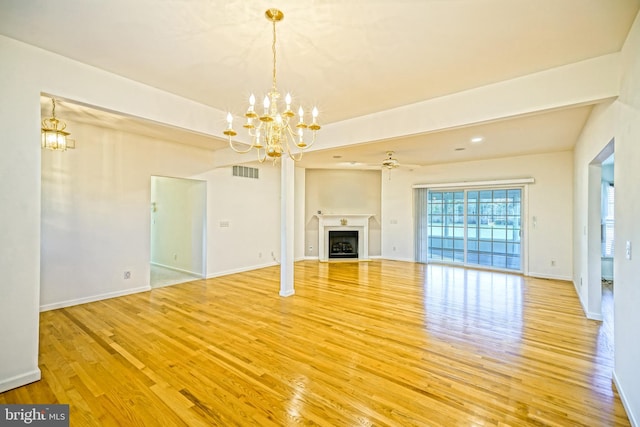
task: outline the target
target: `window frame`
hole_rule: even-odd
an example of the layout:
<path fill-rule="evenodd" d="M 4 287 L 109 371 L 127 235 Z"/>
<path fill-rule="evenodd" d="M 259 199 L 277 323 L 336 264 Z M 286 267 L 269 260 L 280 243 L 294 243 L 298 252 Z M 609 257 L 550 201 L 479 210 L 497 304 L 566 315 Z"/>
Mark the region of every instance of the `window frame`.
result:
<path fill-rule="evenodd" d="M 414 185 L 415 219 L 415 261 L 422 263 L 441 263 L 467 267 L 509 272 L 528 275 L 528 238 L 527 234 L 528 184 L 535 182 L 531 177 L 523 179 L 458 183 L 444 184 L 424 184 Z M 469 249 L 468 198 L 468 192 L 488 190 L 510 190 L 520 190 L 520 209 L 519 248 L 520 265 L 519 269 L 483 265 L 469 262 L 468 253 Z M 428 202 L 430 192 L 443 192 L 447 191 L 464 193 L 464 256 L 462 262 L 453 260 L 434 259 L 429 254 L 427 238 L 431 237 L 428 225 L 428 204 L 421 209 L 420 205 Z M 419 242 L 422 237 L 425 242 Z M 505 242 L 509 244 L 514 242 Z"/>

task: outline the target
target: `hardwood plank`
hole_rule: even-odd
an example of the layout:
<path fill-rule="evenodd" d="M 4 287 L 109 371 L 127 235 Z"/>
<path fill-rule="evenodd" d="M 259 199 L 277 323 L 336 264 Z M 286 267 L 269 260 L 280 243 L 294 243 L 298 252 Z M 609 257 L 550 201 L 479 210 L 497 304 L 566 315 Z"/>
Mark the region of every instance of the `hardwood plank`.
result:
<path fill-rule="evenodd" d="M 413 425 L 417 426 L 472 425 L 498 426 L 511 425 L 599 425 L 626 426 L 630 425 L 612 381 L 613 361 L 611 327 L 585 318 L 571 283 L 523 277 L 518 275 L 445 266 L 379 260 L 370 262 L 321 263 L 310 261 L 295 263 L 296 296 L 279 298 L 279 271 L 276 267 L 156 289 L 148 292 L 42 313 L 40 355 L 42 381 L 0 394 L 0 403 L 70 403 L 73 425 L 271 425 L 307 424 L 327 426 L 344 425 Z"/>

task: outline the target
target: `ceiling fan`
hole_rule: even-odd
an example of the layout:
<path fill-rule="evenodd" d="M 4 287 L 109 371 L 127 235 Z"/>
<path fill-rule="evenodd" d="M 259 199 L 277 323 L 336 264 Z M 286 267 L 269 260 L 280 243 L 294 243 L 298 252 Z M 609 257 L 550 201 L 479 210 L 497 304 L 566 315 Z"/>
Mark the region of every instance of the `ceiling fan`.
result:
<path fill-rule="evenodd" d="M 400 165 L 399 161 L 393 157 L 394 152 L 392 151 L 387 151 L 387 158 L 383 160 L 382 165 L 383 168 L 390 170 L 399 167 Z"/>

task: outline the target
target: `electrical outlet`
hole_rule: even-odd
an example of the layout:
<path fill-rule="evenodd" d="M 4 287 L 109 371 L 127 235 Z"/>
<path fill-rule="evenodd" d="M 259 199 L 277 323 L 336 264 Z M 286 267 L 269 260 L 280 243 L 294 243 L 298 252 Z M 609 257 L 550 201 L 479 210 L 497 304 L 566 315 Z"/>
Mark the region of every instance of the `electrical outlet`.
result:
<path fill-rule="evenodd" d="M 131 277 L 131 272 L 129 271 L 125 271 L 123 276 L 125 280 L 126 279 L 130 279 Z"/>
<path fill-rule="evenodd" d="M 555 260 L 551 260 L 551 266 L 554 267 L 556 266 L 556 262 Z"/>

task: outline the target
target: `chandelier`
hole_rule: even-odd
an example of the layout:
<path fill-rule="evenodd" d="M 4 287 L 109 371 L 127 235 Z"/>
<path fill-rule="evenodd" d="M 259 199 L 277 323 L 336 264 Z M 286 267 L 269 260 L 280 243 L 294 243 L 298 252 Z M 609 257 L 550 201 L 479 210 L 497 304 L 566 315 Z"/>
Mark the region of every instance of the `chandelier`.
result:
<path fill-rule="evenodd" d="M 56 106 L 55 99 L 52 98 L 52 117 L 42 120 L 41 135 L 41 147 L 52 150 L 64 151 L 68 148 L 74 148 L 74 144 L 73 141 L 67 138 L 71 134 L 65 131 L 66 123 L 56 118 L 55 113 L 55 108 Z"/>
<path fill-rule="evenodd" d="M 233 115 L 229 112 L 227 116 L 228 127 L 222 132 L 228 137 L 230 148 L 239 153 L 247 153 L 255 148 L 260 164 L 269 158 L 275 161 L 283 155 L 287 155 L 295 161 L 301 160 L 304 150 L 308 149 L 315 141 L 317 131 L 321 128 L 317 121 L 318 115 L 318 110 L 315 106 L 311 113 L 311 123 L 307 124 L 304 119 L 305 113 L 301 105 L 297 112 L 298 118 L 297 123 L 294 118 L 295 114 L 291 109 L 292 99 L 289 93 L 285 96 L 284 105 L 279 106 L 280 96 L 276 84 L 276 23 L 284 18 L 283 12 L 272 7 L 265 12 L 265 16 L 273 24 L 273 40 L 272 45 L 273 61 L 272 84 L 271 90 L 264 97 L 262 114 L 257 113 L 255 107 L 256 98 L 252 93 L 249 98 L 249 105 L 245 115 L 246 121 L 243 125 L 251 139 L 251 144 L 248 148 L 237 146 L 231 138 L 238 134 L 232 127 Z M 310 135 L 311 141 L 307 140 Z"/>

